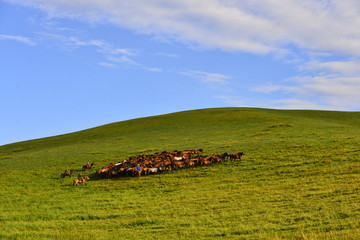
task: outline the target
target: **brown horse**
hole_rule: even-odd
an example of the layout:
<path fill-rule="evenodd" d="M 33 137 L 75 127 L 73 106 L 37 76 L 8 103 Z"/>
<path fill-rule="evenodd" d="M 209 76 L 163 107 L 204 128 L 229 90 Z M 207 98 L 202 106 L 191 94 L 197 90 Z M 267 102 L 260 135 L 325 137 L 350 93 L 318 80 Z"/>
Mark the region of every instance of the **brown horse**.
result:
<path fill-rule="evenodd" d="M 236 159 L 240 159 L 241 161 L 242 156 L 246 154 L 242 152 L 241 152 L 237 153 L 231 154 L 228 155 L 230 159 L 230 160 L 235 161 Z"/>
<path fill-rule="evenodd" d="M 87 169 L 92 169 L 92 168 L 94 164 L 95 163 L 91 163 L 91 164 L 84 165 L 82 168 L 83 171 Z"/>
<path fill-rule="evenodd" d="M 74 185 L 79 185 L 79 183 L 80 183 L 84 184 L 86 180 L 89 180 L 89 178 L 90 177 L 86 176 L 82 178 L 82 180 L 77 179 L 79 178 L 73 180 L 73 185 L 76 186 Z"/>
<path fill-rule="evenodd" d="M 71 177 L 71 175 L 75 172 L 72 170 L 68 170 L 70 171 L 65 171 L 63 174 L 62 172 L 60 176 L 63 178 L 67 176 Z"/>

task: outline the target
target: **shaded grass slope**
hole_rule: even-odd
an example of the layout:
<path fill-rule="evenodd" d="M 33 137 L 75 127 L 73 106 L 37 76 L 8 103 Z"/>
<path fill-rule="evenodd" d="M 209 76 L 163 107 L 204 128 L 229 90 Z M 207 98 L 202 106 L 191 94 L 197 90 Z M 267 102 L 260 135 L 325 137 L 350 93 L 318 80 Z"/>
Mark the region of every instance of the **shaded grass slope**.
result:
<path fill-rule="evenodd" d="M 115 123 L 70 134 L 0 146 L 0 238 L 9 239 L 359 239 L 360 235 L 360 112 L 305 111 L 240 108 L 220 108 L 188 111 Z M 170 172 L 165 174 L 135 178 L 98 179 L 94 170 L 83 174 L 92 177 L 84 186 L 72 187 L 72 179 L 58 177 L 66 169 L 81 170 L 81 166 L 89 162 L 94 162 L 97 169 L 111 162 L 120 161 L 134 155 L 149 154 L 160 151 L 184 150 L 203 148 L 207 154 L 242 151 L 246 153 L 242 161 L 224 163 Z"/>

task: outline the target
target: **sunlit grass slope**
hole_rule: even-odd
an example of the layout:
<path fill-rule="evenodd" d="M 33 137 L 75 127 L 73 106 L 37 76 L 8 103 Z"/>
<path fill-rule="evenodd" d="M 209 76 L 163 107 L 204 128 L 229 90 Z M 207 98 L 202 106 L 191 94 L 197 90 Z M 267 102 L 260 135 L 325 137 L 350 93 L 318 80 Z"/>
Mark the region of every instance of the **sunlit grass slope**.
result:
<path fill-rule="evenodd" d="M 120 122 L 66 135 L 0 146 L 0 238 L 9 239 L 314 239 L 360 239 L 360 112 L 298 111 L 240 108 L 223 108 L 189 111 Z M 80 170 L 85 163 L 94 162 L 97 169 L 111 162 L 116 162 L 134 155 L 147 154 L 163 151 L 192 149 L 203 148 L 206 155 L 226 152 L 230 153 L 242 151 L 246 154 L 242 161 L 225 163 L 170 172 L 165 174 L 135 178 L 98 179 L 94 171 L 86 172 L 92 178 L 84 186 L 72 187 L 72 178 L 59 178 L 60 173 L 67 169 Z"/>

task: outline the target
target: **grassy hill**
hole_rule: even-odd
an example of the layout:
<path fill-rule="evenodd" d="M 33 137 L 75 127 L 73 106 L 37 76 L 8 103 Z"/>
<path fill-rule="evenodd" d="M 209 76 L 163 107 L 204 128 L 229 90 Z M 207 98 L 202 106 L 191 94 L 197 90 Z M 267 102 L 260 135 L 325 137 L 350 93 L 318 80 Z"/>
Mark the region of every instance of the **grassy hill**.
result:
<path fill-rule="evenodd" d="M 0 239 L 201 239 L 360 239 L 360 112 L 303 111 L 238 108 L 222 108 L 189 111 L 119 122 L 65 135 L 0 146 Z M 206 154 L 245 151 L 243 160 L 175 171 L 164 174 L 134 178 L 99 179 L 93 170 L 85 173 L 92 179 L 83 186 L 77 187 L 72 186 L 72 178 L 59 178 L 60 173 L 67 169 L 80 170 L 85 163 L 94 162 L 96 168 L 140 154 L 149 154 L 161 151 L 193 149 L 203 148 Z"/>

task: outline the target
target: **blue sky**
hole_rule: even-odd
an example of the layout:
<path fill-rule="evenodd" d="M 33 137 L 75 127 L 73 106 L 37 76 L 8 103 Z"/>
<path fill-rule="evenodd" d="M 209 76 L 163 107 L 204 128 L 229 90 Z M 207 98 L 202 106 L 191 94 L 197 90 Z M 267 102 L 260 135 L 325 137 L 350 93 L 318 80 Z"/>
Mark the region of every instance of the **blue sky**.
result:
<path fill-rule="evenodd" d="M 186 110 L 219 107 L 251 107 L 285 109 L 304 109 L 360 111 L 360 5 L 359 0 L 244 0 L 240 1 L 230 0 L 138 0 L 128 1 L 106 0 L 51 0 L 0 0 L 0 145 L 72 132 L 113 122 Z"/>

